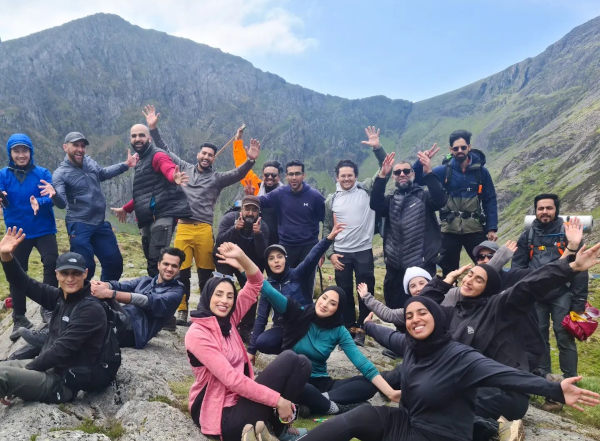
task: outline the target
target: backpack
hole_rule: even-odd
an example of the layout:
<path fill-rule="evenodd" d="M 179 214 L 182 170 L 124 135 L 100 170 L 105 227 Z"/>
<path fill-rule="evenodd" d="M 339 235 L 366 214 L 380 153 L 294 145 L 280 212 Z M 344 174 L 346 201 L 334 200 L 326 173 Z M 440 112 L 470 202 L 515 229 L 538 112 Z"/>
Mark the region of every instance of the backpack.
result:
<path fill-rule="evenodd" d="M 114 312 L 109 306 L 106 301 L 100 301 L 105 311 L 107 319 L 107 328 L 102 347 L 98 360 L 93 366 L 78 366 L 69 368 L 65 374 L 64 379 L 66 386 L 73 390 L 75 395 L 78 390 L 91 391 L 100 391 L 106 388 L 115 378 L 118 370 L 121 364 L 121 352 L 119 342 L 117 335 L 117 326 Z"/>
<path fill-rule="evenodd" d="M 533 227 L 529 227 L 527 235 L 527 247 L 529 251 L 528 255 L 530 262 L 533 258 L 534 250 L 545 251 L 548 247 L 541 245 L 534 245 L 534 231 Z M 557 240 L 554 244 L 557 249 L 559 254 L 562 256 L 567 246 L 565 238 L 565 231 L 564 224 L 561 225 L 560 233 L 551 235 L 557 237 Z"/>

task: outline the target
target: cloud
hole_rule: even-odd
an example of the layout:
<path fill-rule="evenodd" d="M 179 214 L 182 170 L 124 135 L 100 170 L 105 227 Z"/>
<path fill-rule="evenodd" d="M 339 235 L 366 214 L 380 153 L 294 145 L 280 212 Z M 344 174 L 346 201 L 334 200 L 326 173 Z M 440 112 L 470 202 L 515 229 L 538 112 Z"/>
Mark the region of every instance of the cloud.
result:
<path fill-rule="evenodd" d="M 303 36 L 304 24 L 302 19 L 285 8 L 287 0 L 164 0 L 153 3 L 140 0 L 104 0 L 96 3 L 67 0 L 54 0 L 50 2 L 39 0 L 30 0 L 19 3 L 9 0 L 0 0 L 0 39 L 5 40 L 17 38 L 85 16 L 100 12 L 117 14 L 132 23 L 143 27 L 156 29 L 212 46 L 240 56 L 276 54 L 296 54 L 304 52 L 317 45 L 316 39 Z"/>

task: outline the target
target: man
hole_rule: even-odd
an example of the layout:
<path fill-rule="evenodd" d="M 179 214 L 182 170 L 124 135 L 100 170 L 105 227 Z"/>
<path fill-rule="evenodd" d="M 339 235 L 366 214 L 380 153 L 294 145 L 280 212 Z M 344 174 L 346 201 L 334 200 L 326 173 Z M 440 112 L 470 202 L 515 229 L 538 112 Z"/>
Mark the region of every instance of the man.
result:
<path fill-rule="evenodd" d="M 165 151 L 151 144 L 152 140 L 148 128 L 142 124 L 134 124 L 130 130 L 130 140 L 131 146 L 139 157 L 139 161 L 136 165 L 133 184 L 133 199 L 120 208 L 110 208 L 123 223 L 127 213 L 134 211 L 142 237 L 142 246 L 147 262 L 147 272 L 150 277 L 155 277 L 158 273 L 158 261 L 161 250 L 170 245 L 177 218 L 185 218 L 190 216 L 191 212 L 184 193 L 179 186 L 187 183 L 187 176 L 179 170 Z M 153 106 L 145 106 L 144 115 L 154 110 Z"/>
<path fill-rule="evenodd" d="M 184 251 L 186 258 L 181 268 L 180 279 L 185 288 L 185 295 L 178 309 L 177 316 L 177 324 L 187 325 L 188 301 L 190 293 L 190 282 L 192 261 L 195 261 L 198 273 L 200 292 L 211 275 L 215 267 L 212 253 L 214 244 L 212 227 L 215 204 L 222 189 L 239 181 L 253 166 L 260 153 L 260 144 L 258 140 L 252 139 L 247 154 L 248 160 L 238 168 L 225 172 L 215 172 L 212 167 L 218 148 L 213 144 L 207 142 L 202 144 L 197 155 L 197 164 L 188 163 L 174 154 L 162 140 L 157 125 L 160 114 L 155 112 L 153 107 L 149 106 L 146 117 L 151 136 L 157 147 L 168 151 L 175 164 L 179 167 L 189 180 L 183 190 L 186 196 L 191 212 L 191 216 L 179 219 L 177 230 L 174 241 L 174 246 Z"/>
<path fill-rule="evenodd" d="M 183 284 L 177 280 L 185 255 L 182 251 L 176 248 L 162 248 L 157 265 L 157 275 L 153 277 L 145 276 L 133 280 L 103 282 L 91 281 L 91 291 L 93 296 L 100 299 L 114 299 L 123 305 L 123 310 L 126 316 L 126 331 L 119 334 L 119 342 L 121 347 L 134 347 L 141 350 L 160 331 L 168 319 L 172 318 L 183 297 L 184 289 Z"/>
<path fill-rule="evenodd" d="M 582 271 L 575 276 L 571 283 L 556 288 L 551 295 L 546 296 L 551 301 L 536 302 L 535 306 L 538 318 L 539 328 L 545 343 L 545 352 L 537 371 L 540 375 L 545 376 L 552 372 L 550 355 L 549 336 L 550 316 L 552 320 L 559 353 L 559 364 L 565 378 L 576 376 L 578 356 L 574 337 L 561 326 L 562 319 L 571 311 L 579 313 L 584 313 L 588 294 L 588 271 Z M 556 194 L 539 194 L 534 199 L 535 219 L 532 224 L 519 238 L 517 244 L 518 248 L 513 257 L 512 268 L 526 268 L 535 269 L 560 258 L 566 249 L 576 253 L 580 244 L 570 245 L 565 235 L 565 227 L 562 219 L 558 216 L 561 202 Z"/>
<path fill-rule="evenodd" d="M 101 302 L 90 295 L 90 285 L 86 280 L 87 273 L 86 260 L 79 254 L 71 252 L 60 255 L 56 262 L 56 272 L 59 288 L 40 283 L 27 276 L 12 255 L 25 238 L 23 232 L 13 227 L 8 229 L 5 235 L 0 242 L 0 258 L 7 279 L 14 289 L 19 290 L 46 309 L 54 310 L 49 325 L 49 335 L 39 355 L 35 359 L 23 360 L 11 360 L 0 362 L 0 397 L 17 396 L 26 401 L 40 401 L 50 403 L 59 403 L 69 401 L 74 397 L 78 389 L 87 390 L 91 389 L 96 378 L 90 374 L 84 383 L 74 373 L 83 371 L 94 372 L 101 354 L 107 330 L 107 316 Z M 78 382 L 77 386 L 71 386 L 76 378 Z"/>
<path fill-rule="evenodd" d="M 264 162 L 262 170 L 262 181 L 257 194 L 259 197 L 267 194 L 280 187 L 284 187 L 280 181 L 280 177 L 283 170 L 280 163 L 276 160 Z M 269 230 L 268 245 L 274 244 L 279 242 L 277 213 L 275 207 L 262 207 L 261 212 L 262 221 L 267 225 Z"/>
<path fill-rule="evenodd" d="M 56 226 L 52 206 L 56 193 L 51 184 L 52 180 L 51 172 L 44 168 L 34 164 L 34 149 L 32 141 L 26 134 L 17 133 L 10 136 L 7 142 L 8 166 L 0 170 L 0 190 L 6 198 L 6 204 L 0 203 L 3 209 L 5 226 L 9 227 L 14 226 L 22 229 L 27 236 L 15 252 L 14 258 L 18 261 L 26 273 L 28 269 L 29 257 L 34 247 L 38 250 L 43 266 L 43 283 L 56 287 L 58 282 L 55 273 L 55 263 L 58 256 L 58 250 L 56 238 Z M 19 337 L 19 331 L 20 327 L 31 328 L 32 324 L 25 315 L 26 311 L 26 299 L 22 293 L 14 291 L 11 285 L 9 294 L 13 300 L 13 330 L 10 336 L 11 341 L 16 341 Z M 44 321 L 49 320 L 49 311 L 42 310 Z"/>
<path fill-rule="evenodd" d="M 451 133 L 449 139 L 450 148 L 449 154 L 441 166 L 436 167 L 432 170 L 442 184 L 448 195 L 447 203 L 440 211 L 442 242 L 439 265 L 445 275 L 459 266 L 461 250 L 463 246 L 471 259 L 475 261 L 472 251 L 475 246 L 486 239 L 496 241 L 498 224 L 496 194 L 489 171 L 485 167 L 485 155 L 481 151 L 471 148 L 470 142 L 472 134 L 465 130 L 458 130 Z M 416 183 L 423 184 L 423 170 L 418 160 L 415 164 Z M 432 158 L 439 150 L 435 145 L 426 154 Z"/>
<path fill-rule="evenodd" d="M 333 227 L 335 215 L 337 222 L 345 224 L 345 228 L 335 239 L 333 245 L 326 253 L 334 267 L 336 284 L 342 288 L 346 294 L 346 304 L 344 308 L 344 321 L 347 328 L 360 327 L 369 312 L 359 295 L 358 298 L 359 314 L 357 323 L 355 305 L 354 301 L 353 274 L 356 280 L 356 287 L 360 283 L 366 283 L 370 293 L 374 291 L 375 280 L 374 273 L 374 264 L 372 248 L 372 241 L 375 228 L 375 213 L 370 207 L 370 196 L 373 185 L 374 178 L 369 178 L 362 182 L 357 182 L 358 174 L 358 166 L 350 160 L 341 160 L 336 167 L 336 191 L 327 196 L 325 203 L 325 216 L 323 226 L 323 237 L 327 236 Z M 371 147 L 378 161 L 380 166 L 387 155 L 379 142 L 380 129 L 370 126 L 365 129 L 368 140 L 361 143 Z M 359 331 L 354 336 L 355 342 L 362 346 L 364 342 L 364 333 Z"/>
<path fill-rule="evenodd" d="M 385 217 L 384 234 L 384 255 L 386 266 L 386 273 L 384 281 L 384 298 L 387 306 L 394 309 L 401 308 L 410 296 L 404 292 L 403 279 L 406 269 L 413 266 L 419 266 L 435 276 L 436 263 L 441 240 L 440 229 L 435 212 L 445 205 L 446 199 L 440 180 L 432 171 L 429 156 L 423 152 L 418 152 L 419 162 L 423 170 L 423 180 L 427 188 L 414 184 L 415 174 L 409 162 L 402 161 L 394 165 L 395 152 L 387 155 L 375 180 L 369 205 L 377 214 Z M 392 170 L 396 189 L 392 195 L 385 196 L 385 178 Z"/>
<path fill-rule="evenodd" d="M 101 182 L 122 174 L 137 163 L 137 156 L 132 156 L 128 151 L 128 158 L 126 162 L 102 168 L 91 158 L 85 154 L 86 148 L 90 143 L 81 132 L 71 132 L 66 135 L 63 146 L 66 156 L 54 173 L 53 180 L 57 195 L 54 199 L 55 205 L 59 208 L 66 208 L 66 225 L 69 236 L 71 251 L 81 254 L 86 260 L 88 280 L 92 278 L 95 272 L 94 254 L 96 255 L 102 267 L 101 280 L 118 280 L 122 274 L 123 266 L 123 260 L 114 234 L 110 223 L 105 221 L 106 201 L 100 186 Z"/>

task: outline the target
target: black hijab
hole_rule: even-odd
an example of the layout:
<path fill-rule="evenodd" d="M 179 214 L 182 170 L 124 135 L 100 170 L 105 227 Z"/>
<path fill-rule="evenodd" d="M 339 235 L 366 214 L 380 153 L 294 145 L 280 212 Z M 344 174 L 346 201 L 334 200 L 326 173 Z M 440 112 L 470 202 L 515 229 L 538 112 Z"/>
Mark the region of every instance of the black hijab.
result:
<path fill-rule="evenodd" d="M 418 357 L 422 357 L 432 353 L 449 342 L 451 338 L 449 331 L 449 320 L 442 307 L 430 298 L 420 296 L 411 297 L 405 302 L 404 309 L 405 315 L 407 308 L 412 302 L 421 302 L 434 318 L 434 330 L 428 337 L 423 340 L 416 339 L 407 331 L 405 322 L 402 326 L 405 328 L 400 330 L 406 333 L 406 343 L 414 352 Z"/>
<path fill-rule="evenodd" d="M 231 329 L 231 323 L 230 318 L 235 309 L 236 305 L 238 292 L 233 281 L 227 278 L 219 277 L 211 277 L 206 283 L 201 293 L 199 304 L 197 310 L 191 312 L 189 316 L 196 318 L 210 317 L 215 316 L 217 320 L 223 336 L 228 337 Z M 210 309 L 210 302 L 216 288 L 221 282 L 227 282 L 231 284 L 234 294 L 234 300 L 232 308 L 226 317 L 217 317 Z"/>
<path fill-rule="evenodd" d="M 305 336 L 309 329 L 311 324 L 314 323 L 319 327 L 325 329 L 332 329 L 344 325 L 343 312 L 343 306 L 346 300 L 346 295 L 344 290 L 337 286 L 329 286 L 324 289 L 323 293 L 330 291 L 335 291 L 339 296 L 337 310 L 331 316 L 325 317 L 320 317 L 316 314 L 315 307 L 316 302 L 303 308 L 292 299 L 288 298 L 288 308 L 284 316 L 282 350 L 291 349 L 301 338 Z"/>
<path fill-rule="evenodd" d="M 289 276 L 290 271 L 290 267 L 288 262 L 287 253 L 285 249 L 282 245 L 277 244 L 273 244 L 266 248 L 264 255 L 265 259 L 265 268 L 268 278 L 281 283 L 286 280 Z M 268 259 L 270 254 L 276 251 L 281 252 L 285 257 L 285 266 L 283 271 L 279 274 L 275 274 L 271 269 L 268 263 Z"/>
<path fill-rule="evenodd" d="M 479 297 L 489 297 L 498 293 L 501 291 L 502 283 L 501 278 L 499 274 L 494 268 L 487 264 L 480 264 L 476 266 L 483 268 L 487 275 L 487 280 L 485 288 Z"/>

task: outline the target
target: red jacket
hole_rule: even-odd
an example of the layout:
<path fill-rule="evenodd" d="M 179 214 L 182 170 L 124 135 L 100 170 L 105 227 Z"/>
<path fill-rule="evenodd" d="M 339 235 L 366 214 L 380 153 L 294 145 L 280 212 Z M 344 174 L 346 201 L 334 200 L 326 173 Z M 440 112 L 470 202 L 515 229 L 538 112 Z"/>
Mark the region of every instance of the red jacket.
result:
<path fill-rule="evenodd" d="M 197 395 L 206 387 L 205 395 L 201 406 L 199 419 L 202 432 L 207 435 L 221 435 L 221 415 L 224 407 L 234 405 L 240 396 L 270 407 L 275 407 L 281 394 L 254 381 L 254 373 L 244 345 L 236 327 L 250 307 L 255 303 L 262 286 L 263 274 L 259 272 L 248 277 L 248 281 L 238 295 L 235 310 L 231 317 L 232 325 L 230 335 L 227 339 L 221 333 L 216 317 L 192 318 L 192 323 L 185 337 L 185 346 L 203 365 L 199 367 L 192 367 L 196 379 L 190 390 L 189 397 L 189 406 L 190 412 Z M 244 365 L 248 366 L 249 376 L 244 375 Z"/>

